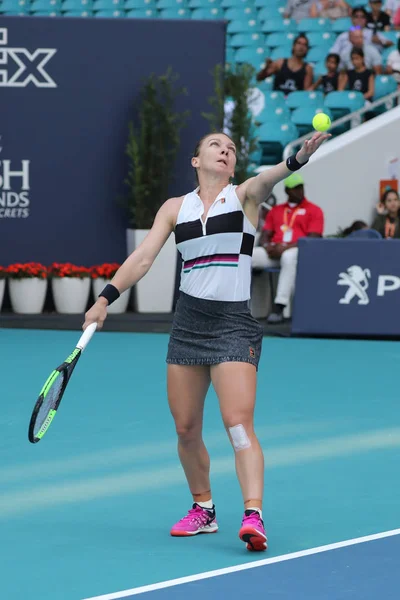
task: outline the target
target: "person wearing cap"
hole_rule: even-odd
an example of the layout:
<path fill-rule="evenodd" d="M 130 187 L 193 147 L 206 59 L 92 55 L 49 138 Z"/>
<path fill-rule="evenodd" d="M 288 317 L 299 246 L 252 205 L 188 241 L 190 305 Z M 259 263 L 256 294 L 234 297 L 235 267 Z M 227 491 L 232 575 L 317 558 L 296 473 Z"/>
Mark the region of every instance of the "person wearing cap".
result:
<path fill-rule="evenodd" d="M 280 271 L 273 312 L 268 316 L 268 323 L 282 323 L 284 309 L 289 303 L 294 291 L 298 254 L 297 241 L 302 237 L 322 237 L 324 225 L 324 217 L 322 209 L 306 199 L 304 193 L 304 179 L 300 173 L 295 172 L 284 180 L 285 190 L 288 199 L 285 203 L 276 205 L 268 212 L 258 246 L 253 249 L 252 266 L 253 270 L 259 271 L 268 267 L 280 266 Z"/>

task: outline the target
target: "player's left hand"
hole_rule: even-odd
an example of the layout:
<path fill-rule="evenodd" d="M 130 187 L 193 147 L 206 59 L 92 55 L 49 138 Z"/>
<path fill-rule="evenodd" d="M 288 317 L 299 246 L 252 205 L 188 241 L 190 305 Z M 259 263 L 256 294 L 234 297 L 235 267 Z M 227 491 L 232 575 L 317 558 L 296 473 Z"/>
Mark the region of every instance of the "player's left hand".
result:
<path fill-rule="evenodd" d="M 327 139 L 332 138 L 331 134 L 320 132 L 316 132 L 311 139 L 305 141 L 301 149 L 297 152 L 296 158 L 300 164 L 305 164 L 309 159 Z"/>

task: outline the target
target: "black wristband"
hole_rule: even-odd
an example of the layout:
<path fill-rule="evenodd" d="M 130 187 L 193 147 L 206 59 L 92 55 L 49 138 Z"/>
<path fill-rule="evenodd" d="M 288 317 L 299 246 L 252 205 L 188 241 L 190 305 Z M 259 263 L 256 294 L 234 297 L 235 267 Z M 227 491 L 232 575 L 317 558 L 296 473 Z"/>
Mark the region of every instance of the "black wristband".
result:
<path fill-rule="evenodd" d="M 306 163 L 307 165 L 308 160 L 304 163 L 300 163 L 297 161 L 296 154 L 295 154 L 291 156 L 286 160 L 286 165 L 289 170 L 293 172 L 298 170 L 304 166 Z"/>
<path fill-rule="evenodd" d="M 99 297 L 103 297 L 107 299 L 108 301 L 108 305 L 110 305 L 116 300 L 120 297 L 120 293 L 116 287 L 111 284 L 107 284 L 100 294 L 99 293 Z"/>

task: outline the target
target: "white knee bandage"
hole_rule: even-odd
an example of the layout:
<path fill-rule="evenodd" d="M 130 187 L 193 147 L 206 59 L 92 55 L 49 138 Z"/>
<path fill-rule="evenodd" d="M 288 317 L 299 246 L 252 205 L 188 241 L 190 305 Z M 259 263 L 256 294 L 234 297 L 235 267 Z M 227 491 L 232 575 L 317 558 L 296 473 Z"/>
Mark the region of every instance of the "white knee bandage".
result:
<path fill-rule="evenodd" d="M 249 448 L 251 445 L 251 443 L 242 424 L 240 424 L 229 428 L 229 432 L 231 436 L 233 444 L 234 450 L 237 452 L 241 450 Z"/>

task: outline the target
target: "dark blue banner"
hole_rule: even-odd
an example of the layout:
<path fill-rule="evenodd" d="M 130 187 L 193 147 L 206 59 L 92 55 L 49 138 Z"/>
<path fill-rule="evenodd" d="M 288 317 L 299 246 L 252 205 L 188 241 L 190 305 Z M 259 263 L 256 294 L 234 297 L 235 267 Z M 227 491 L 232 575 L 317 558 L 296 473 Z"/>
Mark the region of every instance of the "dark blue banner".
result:
<path fill-rule="evenodd" d="M 346 239 L 310 240 L 305 239 L 299 241 L 299 257 L 293 313 L 292 333 L 307 335 L 335 335 L 400 336 L 399 308 L 400 304 L 400 240 L 350 240 Z"/>
<path fill-rule="evenodd" d="M 171 195 L 180 195 L 194 188 L 195 183 L 190 158 L 197 139 L 209 131 L 209 125 L 200 113 L 211 110 L 207 100 L 214 94 L 213 67 L 224 62 L 225 25 L 221 22 L 114 19 L 91 19 L 2 17 L 0 21 L 0 110 L 2 117 L 0 132 L 0 263 L 6 265 L 15 261 L 39 261 L 45 263 L 69 261 L 86 265 L 107 261 L 123 261 L 126 255 L 124 212 L 117 203 L 126 173 L 125 147 L 133 105 L 145 77 L 151 73 L 164 74 L 170 66 L 180 77 L 178 84 L 187 87 L 188 95 L 180 100 L 177 109 L 192 111 L 187 127 L 182 130 L 182 141 Z"/>

